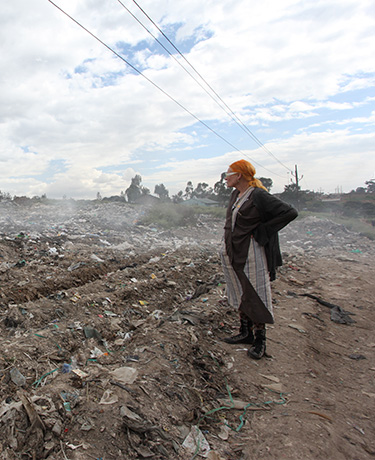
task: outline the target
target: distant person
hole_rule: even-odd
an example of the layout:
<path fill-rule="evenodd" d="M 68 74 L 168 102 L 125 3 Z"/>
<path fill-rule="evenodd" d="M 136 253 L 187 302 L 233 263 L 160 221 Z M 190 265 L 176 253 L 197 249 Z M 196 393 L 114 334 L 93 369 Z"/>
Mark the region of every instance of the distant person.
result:
<path fill-rule="evenodd" d="M 266 323 L 274 323 L 270 282 L 276 278 L 276 268 L 282 265 L 278 236 L 278 231 L 284 227 L 298 215 L 297 211 L 291 206 L 270 194 L 260 181 L 254 177 L 256 171 L 252 164 L 245 160 L 240 160 L 231 164 L 226 173 L 226 185 L 235 189 L 232 193 L 227 211 L 223 244 L 220 252 L 226 283 L 226 292 L 229 305 L 238 309 L 240 314 L 240 327 L 239 334 L 224 339 L 226 343 L 235 344 L 243 343 L 252 345 L 248 351 L 248 355 L 256 360 L 262 358 L 266 350 Z"/>

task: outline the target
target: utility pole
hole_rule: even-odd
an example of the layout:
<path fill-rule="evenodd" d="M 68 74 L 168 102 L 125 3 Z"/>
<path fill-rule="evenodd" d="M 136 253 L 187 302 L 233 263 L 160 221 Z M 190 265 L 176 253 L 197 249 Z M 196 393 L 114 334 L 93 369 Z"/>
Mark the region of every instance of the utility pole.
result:
<path fill-rule="evenodd" d="M 299 201 L 300 196 L 299 191 L 300 187 L 299 186 L 299 179 L 300 181 L 303 177 L 304 176 L 299 177 L 298 174 L 297 164 L 296 166 L 295 164 L 295 173 L 291 172 L 292 175 L 295 179 L 296 191 L 296 195 L 297 209 L 300 210 Z"/>

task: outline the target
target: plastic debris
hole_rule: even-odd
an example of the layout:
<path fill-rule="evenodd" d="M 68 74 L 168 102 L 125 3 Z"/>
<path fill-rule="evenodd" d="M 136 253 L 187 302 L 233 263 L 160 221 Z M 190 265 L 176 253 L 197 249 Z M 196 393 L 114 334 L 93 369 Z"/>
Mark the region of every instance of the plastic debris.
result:
<path fill-rule="evenodd" d="M 108 352 L 104 352 L 98 348 L 97 347 L 93 347 L 95 348 L 90 351 L 90 358 L 97 358 L 103 356 L 108 356 Z"/>
<path fill-rule="evenodd" d="M 92 254 L 91 257 L 91 259 L 95 261 L 96 262 L 101 262 L 101 263 L 105 261 L 94 254 Z"/>
<path fill-rule="evenodd" d="M 349 355 L 349 358 L 355 360 L 362 360 L 367 359 L 366 356 L 365 356 L 361 354 L 354 353 L 354 354 Z"/>
<path fill-rule="evenodd" d="M 99 404 L 104 405 L 109 405 L 114 404 L 118 402 L 118 396 L 115 394 L 110 390 L 106 390 L 103 395 L 99 403 Z"/>
<path fill-rule="evenodd" d="M 138 373 L 137 369 L 136 369 L 129 367 L 124 366 L 110 372 L 111 377 L 112 376 L 118 381 L 124 384 L 133 384 L 136 379 L 138 375 Z"/>
<path fill-rule="evenodd" d="M 88 378 L 89 374 L 79 369 L 73 369 L 72 372 L 73 374 L 82 379 Z"/>
<path fill-rule="evenodd" d="M 62 373 L 70 373 L 72 370 L 72 366 L 70 364 L 66 363 L 65 362 L 62 366 L 62 370 L 61 368 Z"/>
<path fill-rule="evenodd" d="M 78 302 L 78 300 L 82 297 L 77 293 L 76 293 L 69 299 L 74 303 Z"/>
<path fill-rule="evenodd" d="M 86 264 L 83 262 L 77 262 L 79 263 L 72 264 L 72 265 L 68 267 L 68 271 L 70 271 L 70 272 L 75 270 L 79 268 L 84 265 Z"/>
<path fill-rule="evenodd" d="M 199 455 L 206 457 L 210 451 L 210 446 L 208 442 L 201 431 L 195 424 L 191 428 L 190 432 L 183 442 L 182 447 L 186 449 L 190 454 Z"/>
<path fill-rule="evenodd" d="M 16 368 L 12 368 L 10 372 L 10 375 L 12 382 L 21 387 L 23 387 L 26 383 L 26 379 L 20 371 Z"/>
<path fill-rule="evenodd" d="M 95 338 L 100 344 L 103 340 L 102 337 L 99 331 L 98 332 L 95 328 L 89 327 L 84 327 L 84 331 L 85 337 L 89 339 L 91 338 Z"/>

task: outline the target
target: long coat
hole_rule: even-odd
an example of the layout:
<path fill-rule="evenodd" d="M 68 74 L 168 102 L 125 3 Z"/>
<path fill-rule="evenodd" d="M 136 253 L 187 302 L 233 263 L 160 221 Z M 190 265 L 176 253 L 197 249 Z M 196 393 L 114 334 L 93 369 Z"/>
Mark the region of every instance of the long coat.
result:
<path fill-rule="evenodd" d="M 224 231 L 226 250 L 233 268 L 241 284 L 243 294 L 240 309 L 256 323 L 273 323 L 273 318 L 249 281 L 243 271 L 248 255 L 251 236 L 259 245 L 264 246 L 270 279 L 274 280 L 277 267 L 282 265 L 282 259 L 279 245 L 278 232 L 290 222 L 297 217 L 298 213 L 293 207 L 260 188 L 254 188 L 248 199 L 242 205 L 238 211 L 235 224 L 232 231 L 232 216 L 233 206 L 237 199 L 239 194 L 237 190 L 233 192 L 228 206 Z"/>

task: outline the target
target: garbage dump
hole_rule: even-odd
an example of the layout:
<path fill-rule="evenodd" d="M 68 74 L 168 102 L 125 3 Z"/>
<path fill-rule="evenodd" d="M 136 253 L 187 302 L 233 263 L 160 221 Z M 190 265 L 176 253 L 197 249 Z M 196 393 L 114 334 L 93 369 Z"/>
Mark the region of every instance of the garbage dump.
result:
<path fill-rule="evenodd" d="M 194 225 L 167 229 L 141 225 L 142 208 L 125 203 L 67 202 L 56 204 L 35 203 L 31 207 L 0 202 L 0 458 L 5 460 L 26 459 L 180 459 L 207 458 L 212 460 L 324 458 L 367 459 L 375 455 L 374 396 L 375 349 L 374 330 L 374 242 L 329 220 L 312 217 L 296 220 L 280 233 L 284 264 L 272 285 L 276 323 L 269 327 L 266 359 L 257 362 L 248 358 L 245 347 L 226 344 L 221 339 L 237 330 L 238 314 L 228 305 L 218 252 L 223 230 L 223 220 L 202 214 Z"/>

